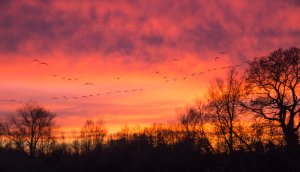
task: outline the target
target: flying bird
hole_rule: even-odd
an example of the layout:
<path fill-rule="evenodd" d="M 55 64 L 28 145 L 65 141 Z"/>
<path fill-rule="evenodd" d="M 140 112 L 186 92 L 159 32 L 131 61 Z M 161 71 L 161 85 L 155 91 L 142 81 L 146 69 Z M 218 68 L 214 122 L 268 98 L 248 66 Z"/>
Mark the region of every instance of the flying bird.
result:
<path fill-rule="evenodd" d="M 87 82 L 85 83 L 83 84 L 85 85 L 95 85 L 93 83 Z"/>
<path fill-rule="evenodd" d="M 225 51 L 221 51 L 223 52 L 219 52 L 219 54 L 226 54 L 228 52 Z"/>
<path fill-rule="evenodd" d="M 217 61 L 219 58 L 220 57 L 215 57 L 215 61 Z"/>
<path fill-rule="evenodd" d="M 40 60 L 38 59 L 33 59 L 32 62 L 40 62 Z"/>
<path fill-rule="evenodd" d="M 39 65 L 50 65 L 48 63 L 44 62 L 40 62 Z"/>

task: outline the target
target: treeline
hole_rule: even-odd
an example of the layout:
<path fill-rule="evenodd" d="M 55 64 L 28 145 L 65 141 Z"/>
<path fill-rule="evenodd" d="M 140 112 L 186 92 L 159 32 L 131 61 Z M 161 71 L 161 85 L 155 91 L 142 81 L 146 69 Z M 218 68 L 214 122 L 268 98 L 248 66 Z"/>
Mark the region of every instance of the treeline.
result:
<path fill-rule="evenodd" d="M 154 171 L 299 171 L 300 169 L 297 163 L 300 159 L 299 154 L 299 138 L 298 134 L 300 125 L 300 84 L 300 49 L 296 48 L 285 49 L 279 49 L 267 56 L 255 58 L 249 62 L 245 71 L 230 70 L 225 79 L 216 79 L 207 90 L 207 100 L 197 103 L 192 107 L 187 108 L 180 113 L 176 122 L 167 124 L 154 124 L 146 128 L 134 129 L 125 127 L 117 133 L 109 135 L 103 120 L 96 121 L 88 120 L 78 133 L 71 138 L 59 139 L 54 123 L 55 115 L 36 104 L 27 104 L 20 108 L 15 115 L 10 117 L 0 124 L 1 141 L 0 146 L 0 171 L 7 171 Z"/>

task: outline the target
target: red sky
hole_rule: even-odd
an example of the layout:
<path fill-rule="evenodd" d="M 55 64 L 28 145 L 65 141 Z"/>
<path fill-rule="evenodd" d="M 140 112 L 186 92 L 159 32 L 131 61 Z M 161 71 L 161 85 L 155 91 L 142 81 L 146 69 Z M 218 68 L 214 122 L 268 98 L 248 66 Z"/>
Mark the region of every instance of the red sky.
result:
<path fill-rule="evenodd" d="M 97 119 L 102 118 L 111 131 L 116 131 L 125 124 L 134 125 L 141 125 L 171 121 L 176 119 L 178 109 L 194 104 L 196 99 L 205 99 L 205 93 L 210 82 L 216 78 L 225 76 L 227 70 L 221 68 L 231 65 L 237 65 L 256 56 L 266 55 L 270 52 L 279 48 L 287 48 L 293 46 L 300 47 L 300 12 L 300 4 L 298 0 L 254 1 L 247 0 L 237 1 L 155 0 L 63 1 L 11 1 L 1 0 L 0 5 L 0 81 L 0 119 L 13 114 L 22 103 L 2 100 L 13 100 L 25 102 L 31 100 L 36 102 L 53 112 L 57 114 L 57 124 L 63 128 L 70 130 L 82 126 L 86 119 Z M 44 65 L 37 62 L 32 62 L 35 58 L 49 65 Z M 95 85 L 84 85 L 84 83 L 92 83 Z M 223 50 L 228 53 L 220 54 Z"/>

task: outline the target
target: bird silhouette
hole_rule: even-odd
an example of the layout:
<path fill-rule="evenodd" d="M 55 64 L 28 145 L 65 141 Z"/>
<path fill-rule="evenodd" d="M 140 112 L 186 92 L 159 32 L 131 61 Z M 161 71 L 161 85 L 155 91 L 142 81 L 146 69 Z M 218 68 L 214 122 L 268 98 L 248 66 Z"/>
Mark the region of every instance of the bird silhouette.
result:
<path fill-rule="evenodd" d="M 85 83 L 83 84 L 85 85 L 95 85 L 93 83 L 87 82 Z"/>
<path fill-rule="evenodd" d="M 39 65 L 50 65 L 48 63 L 44 62 L 40 62 Z"/>
<path fill-rule="evenodd" d="M 220 57 L 215 57 L 215 61 L 217 61 L 219 58 Z"/>
<path fill-rule="evenodd" d="M 219 52 L 219 54 L 223 54 L 223 55 L 227 53 L 226 51 L 221 51 L 223 52 Z"/>
<path fill-rule="evenodd" d="M 38 59 L 33 59 L 32 62 L 40 62 L 40 60 Z"/>

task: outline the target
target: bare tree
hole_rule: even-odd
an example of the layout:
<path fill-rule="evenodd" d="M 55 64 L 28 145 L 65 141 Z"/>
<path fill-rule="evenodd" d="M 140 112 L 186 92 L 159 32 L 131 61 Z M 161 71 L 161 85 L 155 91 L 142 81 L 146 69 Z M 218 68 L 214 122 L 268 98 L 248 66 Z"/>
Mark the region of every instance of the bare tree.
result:
<path fill-rule="evenodd" d="M 256 114 L 257 116 L 270 121 L 276 122 L 282 130 L 287 146 L 287 150 L 293 150 L 298 147 L 298 134 L 297 132 L 300 126 L 299 115 L 300 117 L 300 109 L 299 105 L 300 99 L 300 59 L 300 49 L 296 48 L 289 48 L 291 49 L 284 50 L 280 49 L 273 52 L 268 56 L 256 58 L 251 62 L 249 64 L 249 69 L 247 70 L 245 79 L 247 84 L 249 99 L 243 105 Z"/>
<path fill-rule="evenodd" d="M 3 143 L 4 129 L 4 127 L 2 121 L 0 121 L 0 148 L 2 148 L 4 146 Z"/>
<path fill-rule="evenodd" d="M 38 105 L 34 104 L 25 104 L 22 108 L 18 109 L 17 114 L 11 117 L 5 125 L 4 128 L 4 133 L 7 138 L 12 141 L 12 142 L 16 148 L 32 157 L 34 157 L 41 153 L 45 153 L 49 145 L 50 145 L 54 138 L 53 136 L 54 122 L 55 115 Z"/>
<path fill-rule="evenodd" d="M 105 128 L 104 123 L 102 120 L 97 120 L 99 121 L 95 122 L 92 120 L 87 120 L 84 126 L 81 130 L 80 136 L 81 142 L 82 151 L 84 152 L 88 152 L 97 148 L 97 149 L 101 149 L 102 145 L 103 145 L 104 139 L 107 133 L 107 129 Z"/>
<path fill-rule="evenodd" d="M 207 130 L 206 132 L 205 125 L 206 125 L 208 121 L 205 114 L 205 106 L 201 104 L 200 103 L 198 109 L 192 108 L 188 109 L 188 110 L 185 114 L 181 114 L 180 118 L 179 119 L 181 128 L 183 129 L 183 140 L 187 142 L 194 150 L 196 146 L 204 151 L 211 153 L 213 150 L 213 148 L 207 135 Z"/>
<path fill-rule="evenodd" d="M 237 79 L 237 74 L 233 68 L 229 73 L 228 77 L 226 81 L 219 79 L 217 79 L 215 83 L 210 87 L 209 92 L 209 96 L 208 100 L 209 102 L 208 107 L 210 110 L 212 124 L 215 126 L 217 137 L 221 137 L 225 142 L 225 144 L 230 154 L 234 151 L 236 142 L 239 141 L 245 145 L 247 149 L 251 149 L 247 142 L 244 140 L 238 132 L 239 122 L 239 118 L 241 110 L 239 103 L 241 97 L 242 87 L 242 83 Z"/>

